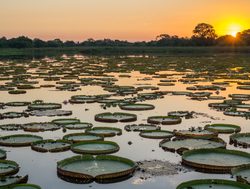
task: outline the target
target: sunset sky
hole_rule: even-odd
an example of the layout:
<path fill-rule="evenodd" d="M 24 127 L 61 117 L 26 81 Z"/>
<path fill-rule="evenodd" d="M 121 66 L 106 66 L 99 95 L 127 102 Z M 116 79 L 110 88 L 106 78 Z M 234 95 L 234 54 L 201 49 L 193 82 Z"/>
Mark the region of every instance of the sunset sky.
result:
<path fill-rule="evenodd" d="M 71 39 L 77 41 L 81 41 L 88 38 L 101 39 L 105 38 L 118 39 L 125 39 L 130 41 L 149 40 L 153 39 L 159 34 L 166 33 L 172 35 L 187 36 L 191 36 L 192 31 L 196 24 L 203 22 L 213 25 L 219 35 L 234 34 L 239 31 L 250 28 L 250 0 L 0 0 L 0 36 L 13 37 L 24 35 L 33 38 L 51 39 L 58 38 L 65 40 Z"/>

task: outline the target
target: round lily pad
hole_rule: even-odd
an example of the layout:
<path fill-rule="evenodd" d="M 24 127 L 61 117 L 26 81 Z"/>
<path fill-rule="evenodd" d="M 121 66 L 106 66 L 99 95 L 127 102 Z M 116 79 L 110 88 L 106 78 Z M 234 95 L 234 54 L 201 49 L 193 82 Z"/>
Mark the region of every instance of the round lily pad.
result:
<path fill-rule="evenodd" d="M 0 159 L 6 159 L 6 151 L 1 149 L 0 150 Z"/>
<path fill-rule="evenodd" d="M 104 140 L 103 136 L 93 135 L 94 134 L 78 133 L 71 133 L 73 134 L 68 134 L 63 137 L 63 140 L 71 141 L 75 143 L 78 142 L 82 142 L 97 141 Z"/>
<path fill-rule="evenodd" d="M 94 155 L 105 154 L 109 154 L 117 152 L 120 148 L 118 144 L 114 142 L 108 141 L 94 141 L 90 142 L 82 142 L 74 144 L 71 146 L 71 150 L 76 153 L 83 154 L 90 154 Z"/>
<path fill-rule="evenodd" d="M 116 156 L 106 155 L 93 156 L 89 155 L 83 156 L 76 156 L 57 162 L 57 172 L 60 177 L 65 180 L 73 182 L 82 183 L 88 183 L 93 181 L 102 182 L 108 182 L 117 179 L 131 176 L 136 168 L 136 163 L 131 160 L 124 158 Z"/>
<path fill-rule="evenodd" d="M 24 176 L 7 176 L 1 177 L 0 182 L 0 188 L 1 188 L 5 189 L 10 187 L 13 186 L 15 185 L 13 184 L 26 183 L 27 183 L 28 179 L 28 175 Z"/>
<path fill-rule="evenodd" d="M 191 112 L 187 111 L 171 111 L 173 112 L 168 112 L 168 116 L 183 117 L 190 116 L 193 114 Z"/>
<path fill-rule="evenodd" d="M 201 128 L 191 128 L 188 130 L 183 130 L 175 131 L 174 133 L 177 138 L 194 138 L 207 139 L 216 138 L 218 135 L 219 134 L 211 131 L 205 130 L 204 130 Z"/>
<path fill-rule="evenodd" d="M 0 129 L 2 130 L 11 131 L 15 131 L 21 129 L 21 126 L 18 124 L 3 124 L 5 125 L 0 125 Z"/>
<path fill-rule="evenodd" d="M 19 118 L 24 116 L 24 113 L 20 112 L 4 112 L 6 113 L 2 113 L 1 116 L 3 119 L 12 119 Z"/>
<path fill-rule="evenodd" d="M 208 140 L 206 139 L 176 139 L 176 138 L 172 140 L 164 140 L 161 142 L 160 143 L 160 147 L 167 151 L 175 152 L 179 150 L 183 150 L 181 151 L 188 150 L 196 149 L 217 148 L 224 148 L 226 147 L 226 143 L 221 139 Z"/>
<path fill-rule="evenodd" d="M 16 174 L 19 170 L 19 166 L 16 162 L 7 160 L 0 160 L 0 174 L 1 178 L 3 176 L 12 175 Z"/>
<path fill-rule="evenodd" d="M 196 150 L 191 150 L 184 152 L 183 156 L 182 157 L 182 163 L 195 169 L 202 172 L 221 173 L 230 173 L 232 168 L 245 164 L 249 164 L 250 162 L 250 154 L 246 152 L 238 151 L 234 150 L 216 149 L 198 149 Z"/>
<path fill-rule="evenodd" d="M 110 127 L 95 127 L 91 129 L 87 129 L 85 132 L 89 134 L 100 135 L 98 136 L 108 137 L 112 137 L 117 135 L 121 135 L 122 134 L 122 130 L 118 128 Z"/>
<path fill-rule="evenodd" d="M 42 137 L 34 135 L 24 134 L 15 134 L 17 135 L 12 135 L 0 137 L 0 145 L 4 146 L 19 147 L 23 146 L 27 146 L 31 145 L 31 143 L 44 139 Z"/>
<path fill-rule="evenodd" d="M 51 122 L 59 125 L 64 125 L 71 124 L 80 123 L 80 120 L 79 119 L 70 118 L 66 119 L 56 119 Z"/>
<path fill-rule="evenodd" d="M 7 92 L 10 94 L 23 94 L 28 93 L 24 90 L 11 90 Z"/>
<path fill-rule="evenodd" d="M 93 125 L 94 124 L 84 122 L 80 122 L 78 123 L 71 123 L 62 125 L 67 129 L 74 130 L 76 130 L 87 129 L 92 127 Z"/>
<path fill-rule="evenodd" d="M 31 103 L 29 102 L 16 101 L 14 102 L 9 102 L 4 104 L 7 106 L 19 107 L 22 106 L 27 106 Z"/>
<path fill-rule="evenodd" d="M 118 112 L 112 113 L 109 112 L 105 113 L 98 114 L 95 116 L 95 120 L 101 122 L 108 122 L 112 123 L 119 122 L 130 122 L 135 121 L 137 120 L 137 116 L 134 114 L 122 113 Z"/>
<path fill-rule="evenodd" d="M 38 141 L 31 144 L 31 148 L 36 151 L 41 152 L 59 152 L 66 151 L 70 149 L 71 143 L 69 141 L 61 140 L 41 140 L 43 141 Z"/>
<path fill-rule="evenodd" d="M 249 187 L 248 185 L 240 183 L 233 181 L 228 180 L 210 179 L 204 179 L 200 180 L 193 180 L 186 182 L 182 183 L 179 185 L 178 185 L 176 189 L 248 189 Z"/>
<path fill-rule="evenodd" d="M 182 123 L 180 122 L 182 121 L 180 117 L 172 116 L 151 116 L 153 117 L 148 117 L 147 122 L 152 124 L 156 124 L 169 125 Z"/>
<path fill-rule="evenodd" d="M 236 146 L 244 146 L 242 147 L 246 148 L 250 147 L 250 133 L 236 133 L 238 134 L 234 134 L 230 136 L 230 144 L 234 144 Z"/>
<path fill-rule="evenodd" d="M 37 132 L 52 131 L 60 129 L 61 127 L 54 123 L 47 122 L 43 122 L 41 123 L 29 123 L 21 125 L 21 127 L 22 127 L 24 131 L 33 132 Z"/>
<path fill-rule="evenodd" d="M 174 137 L 173 132 L 162 130 L 153 130 L 151 131 L 143 131 L 139 133 L 141 134 L 139 134 L 141 137 L 155 139 L 164 139 L 168 138 L 168 139 L 173 137 L 173 135 Z"/>
<path fill-rule="evenodd" d="M 57 109 L 61 109 L 62 107 L 62 105 L 58 103 L 32 103 L 34 104 L 30 104 L 28 107 L 29 110 L 46 110 Z"/>
<path fill-rule="evenodd" d="M 32 116 L 39 116 L 37 117 L 46 116 L 50 117 L 57 116 L 67 116 L 72 115 L 72 111 L 62 110 L 31 110 L 33 111 L 29 111 L 28 114 Z"/>
<path fill-rule="evenodd" d="M 246 164 L 241 166 L 240 166 L 232 169 L 232 175 L 235 176 L 236 176 L 238 182 L 244 183 L 246 184 L 250 184 L 250 164 Z"/>
<path fill-rule="evenodd" d="M 118 106 L 123 110 L 139 111 L 147 110 L 151 110 L 155 108 L 154 105 L 148 104 L 126 104 Z"/>
<path fill-rule="evenodd" d="M 212 125 L 207 125 L 203 128 L 209 131 L 220 133 L 237 133 L 241 131 L 241 127 L 236 125 L 228 124 L 210 124 Z"/>
<path fill-rule="evenodd" d="M 160 127 L 152 124 L 133 124 L 131 125 L 127 125 L 123 128 L 127 131 L 139 131 L 139 132 L 141 131 L 152 130 L 150 131 L 155 130 L 160 130 Z"/>
<path fill-rule="evenodd" d="M 41 187 L 37 185 L 31 184 L 16 184 L 12 186 L 8 189 L 41 189 Z"/>

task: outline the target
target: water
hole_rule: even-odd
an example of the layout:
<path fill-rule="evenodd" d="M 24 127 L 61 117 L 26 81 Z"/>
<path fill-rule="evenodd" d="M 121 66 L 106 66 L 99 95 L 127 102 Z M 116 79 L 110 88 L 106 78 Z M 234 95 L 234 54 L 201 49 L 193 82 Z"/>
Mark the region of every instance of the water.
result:
<path fill-rule="evenodd" d="M 40 63 L 32 63 L 34 66 L 28 70 L 28 73 L 38 77 L 38 73 L 45 73 L 52 70 L 56 70 L 61 73 L 56 74 L 52 73 L 52 76 L 63 76 L 76 70 L 81 70 L 80 73 L 76 72 L 80 78 L 103 78 L 103 75 L 117 79 L 114 85 L 139 87 L 140 86 L 156 86 L 162 91 L 186 91 L 186 87 L 192 86 L 195 84 L 184 84 L 181 82 L 175 82 L 175 86 L 159 86 L 157 85 L 160 81 L 159 75 L 165 75 L 169 79 L 173 79 L 178 80 L 185 76 L 195 73 L 199 73 L 198 84 L 203 85 L 208 85 L 212 82 L 205 79 L 211 75 L 215 82 L 228 81 L 230 84 L 225 91 L 220 91 L 219 96 L 223 96 L 227 98 L 229 94 L 237 93 L 241 94 L 250 94 L 248 90 L 238 90 L 236 82 L 241 80 L 234 76 L 250 75 L 249 65 L 250 61 L 249 56 L 233 55 L 224 55 L 218 56 L 210 55 L 202 57 L 190 56 L 168 57 L 111 57 L 84 57 L 80 60 L 59 60 L 52 64 L 51 61 Z M 222 112 L 213 110 L 208 107 L 208 103 L 215 102 L 222 102 L 222 100 L 209 100 L 201 101 L 191 100 L 186 96 L 176 96 L 169 94 L 161 98 L 154 100 L 148 100 L 144 103 L 155 105 L 155 109 L 147 111 L 128 111 L 122 110 L 118 107 L 110 107 L 105 110 L 101 108 L 99 103 L 71 104 L 62 104 L 62 109 L 74 111 L 72 116 L 62 117 L 38 117 L 32 116 L 27 118 L 7 119 L 1 120 L 1 124 L 16 123 L 47 122 L 60 118 L 77 118 L 84 122 L 92 123 L 96 127 L 115 127 L 123 129 L 123 134 L 107 139 L 118 143 L 120 150 L 113 155 L 125 157 L 135 161 L 159 159 L 177 163 L 181 162 L 181 156 L 175 153 L 166 152 L 159 147 L 159 142 L 162 140 L 144 138 L 140 137 L 138 132 L 128 132 L 124 130 L 126 124 L 134 124 L 146 123 L 149 116 L 166 116 L 169 111 L 192 111 L 204 113 L 192 119 L 187 119 L 183 118 L 181 123 L 176 125 L 168 125 L 162 126 L 162 130 L 186 130 L 191 127 L 202 127 L 207 124 L 220 123 L 227 123 L 240 125 L 243 132 L 250 132 L 250 121 L 240 117 L 225 116 Z M 182 182 L 194 179 L 215 178 L 222 178 L 230 180 L 236 180 L 228 174 L 206 174 L 192 171 L 176 175 L 153 177 L 151 179 L 143 180 L 136 175 L 128 180 L 117 183 L 109 184 L 101 184 L 93 183 L 85 185 L 72 184 L 59 179 L 56 171 L 57 161 L 76 155 L 70 151 L 58 153 L 41 153 L 33 151 L 30 147 L 10 148 L 12 147 L 0 147 L 7 151 L 7 159 L 15 161 L 20 165 L 19 175 L 29 174 L 29 183 L 40 185 L 44 189 L 79 189 L 86 188 L 90 186 L 95 189 L 114 189 L 118 188 L 123 189 L 164 189 L 162 188 L 174 189 Z M 39 88 L 28 90 L 26 94 L 16 95 L 11 95 L 6 91 L 1 91 L 1 102 L 20 101 L 31 101 L 39 99 L 48 102 L 62 103 L 63 101 L 68 100 L 74 95 L 87 95 L 114 94 L 104 90 L 102 86 L 93 83 L 92 85 L 80 86 L 81 90 L 73 91 L 59 91 L 54 88 Z M 132 113 L 137 115 L 137 121 L 129 123 L 107 123 L 97 122 L 93 119 L 95 115 L 104 112 L 119 112 Z M 75 133 L 80 131 L 69 130 L 65 133 L 62 129 L 55 131 L 48 131 L 35 133 L 45 139 L 60 139 L 66 134 Z M 20 112 L 26 109 L 26 107 L 10 107 L 0 110 L 0 113 L 14 111 Z M 0 136 L 15 134 L 26 134 L 29 132 L 19 131 L 1 131 Z M 56 81 L 43 81 L 42 78 L 32 79 L 40 82 L 34 86 L 49 84 L 56 85 Z M 18 61 L 18 66 L 27 68 L 31 63 L 26 61 Z M 237 148 L 228 144 L 227 148 L 250 152 L 250 149 Z M 6 63 L 6 61 L 0 65 L 9 65 L 13 71 L 17 63 Z M 120 99 L 132 97 L 132 95 L 126 96 L 112 96 L 111 99 Z M 218 135 L 228 143 L 229 135 L 223 134 Z M 234 71 L 234 67 L 243 67 L 239 72 Z M 119 77 L 122 72 L 132 77 Z M 4 84 L 10 80 L 2 80 L 0 84 Z M 141 92 L 154 92 L 149 90 L 145 90 Z M 209 91 L 216 96 L 215 91 Z M 127 145 L 130 140 L 133 145 Z"/>

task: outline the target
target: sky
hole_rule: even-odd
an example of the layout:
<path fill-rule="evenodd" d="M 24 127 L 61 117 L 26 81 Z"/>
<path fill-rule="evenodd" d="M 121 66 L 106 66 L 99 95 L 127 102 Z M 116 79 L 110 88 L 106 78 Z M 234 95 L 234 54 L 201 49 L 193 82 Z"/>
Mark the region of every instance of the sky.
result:
<path fill-rule="evenodd" d="M 132 41 L 151 40 L 160 34 L 165 34 L 176 35 L 184 37 L 190 37 L 195 26 L 199 23 L 208 23 L 213 25 L 218 35 L 233 34 L 239 31 L 250 28 L 250 0 L 0 0 L 0 37 L 5 36 L 8 38 L 24 35 L 32 38 L 40 38 L 46 40 L 58 38 L 65 40 L 83 41 L 89 38 L 100 39 L 108 38 Z"/>

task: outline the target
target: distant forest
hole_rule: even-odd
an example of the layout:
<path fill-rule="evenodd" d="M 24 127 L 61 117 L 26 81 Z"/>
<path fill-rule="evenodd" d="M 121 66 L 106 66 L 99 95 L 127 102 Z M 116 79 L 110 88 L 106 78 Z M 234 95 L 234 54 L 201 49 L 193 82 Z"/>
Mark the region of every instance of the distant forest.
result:
<path fill-rule="evenodd" d="M 120 46 L 130 46 L 137 47 L 146 46 L 153 47 L 176 46 L 250 46 L 250 29 L 239 32 L 236 37 L 230 35 L 226 35 L 218 37 L 215 30 L 213 26 L 205 23 L 200 23 L 195 27 L 193 31 L 193 35 L 189 38 L 185 37 L 179 37 L 175 35 L 172 36 L 167 34 L 162 34 L 158 36 L 153 40 L 147 42 L 145 41 L 134 42 L 130 42 L 122 40 L 117 40 L 105 39 L 101 40 L 89 39 L 82 42 L 67 41 L 63 42 L 61 39 L 57 39 L 46 41 L 40 39 L 34 38 L 36 39 L 31 39 L 28 37 L 22 36 L 15 38 L 8 39 L 5 37 L 0 38 L 0 48 L 50 48 L 57 47 L 55 48 L 64 47 L 78 47 L 91 46 L 95 47 L 100 46 L 107 46 L 111 47 Z"/>

